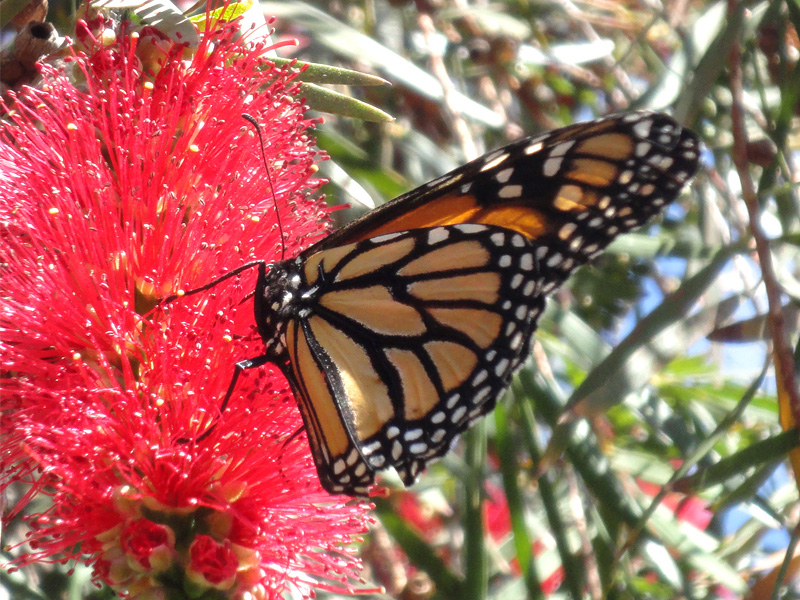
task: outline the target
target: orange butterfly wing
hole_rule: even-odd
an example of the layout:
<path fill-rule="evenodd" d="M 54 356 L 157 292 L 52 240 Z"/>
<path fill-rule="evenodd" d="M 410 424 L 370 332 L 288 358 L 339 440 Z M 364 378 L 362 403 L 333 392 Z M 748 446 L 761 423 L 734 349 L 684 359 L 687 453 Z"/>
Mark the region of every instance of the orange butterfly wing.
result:
<path fill-rule="evenodd" d="M 406 484 L 410 483 L 429 460 L 445 454 L 455 436 L 492 408 L 528 354 L 530 341 L 547 293 L 562 283 L 575 268 L 603 250 L 616 236 L 641 225 L 674 199 L 699 166 L 699 145 L 695 136 L 665 115 L 653 113 L 632 113 L 577 125 L 518 142 L 490 153 L 371 212 L 301 253 L 297 258 L 274 265 L 256 289 L 256 316 L 268 359 L 282 367 L 297 396 L 321 482 L 331 493 L 366 494 L 376 471 L 393 466 Z"/>

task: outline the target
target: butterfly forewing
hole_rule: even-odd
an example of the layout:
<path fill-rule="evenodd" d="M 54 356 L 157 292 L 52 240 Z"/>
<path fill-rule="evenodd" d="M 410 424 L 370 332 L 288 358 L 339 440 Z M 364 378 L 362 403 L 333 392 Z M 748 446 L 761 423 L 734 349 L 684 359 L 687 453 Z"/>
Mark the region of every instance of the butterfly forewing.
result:
<path fill-rule="evenodd" d="M 562 246 L 565 238 L 570 237 L 571 254 L 591 257 L 617 235 L 641 225 L 673 199 L 697 170 L 699 151 L 696 137 L 665 114 L 636 112 L 572 126 L 532 138 L 523 139 L 473 161 L 380 207 L 320 242 L 320 247 L 327 248 L 395 231 L 467 222 L 500 226 L 518 231 L 532 240 Z M 583 222 L 583 236 L 573 236 L 572 228 Z"/>
<path fill-rule="evenodd" d="M 381 207 L 301 253 L 297 258 L 274 265 L 268 275 L 262 268 L 255 296 L 255 317 L 266 348 L 264 358 L 280 365 L 296 394 L 322 484 L 329 492 L 364 495 L 373 482 L 375 471 L 394 466 L 405 483 L 411 483 L 426 462 L 445 453 L 456 436 L 492 408 L 528 354 L 531 338 L 546 295 L 618 235 L 641 225 L 673 199 L 698 168 L 699 151 L 696 137 L 663 114 L 633 113 L 574 126 L 522 141 L 491 153 Z"/>

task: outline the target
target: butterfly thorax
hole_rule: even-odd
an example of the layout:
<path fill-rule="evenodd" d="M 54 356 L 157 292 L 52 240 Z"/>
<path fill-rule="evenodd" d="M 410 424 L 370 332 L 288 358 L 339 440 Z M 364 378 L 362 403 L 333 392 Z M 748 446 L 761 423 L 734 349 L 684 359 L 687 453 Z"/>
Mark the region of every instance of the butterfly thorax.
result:
<path fill-rule="evenodd" d="M 304 283 L 300 271 L 303 263 L 299 258 L 271 264 L 267 272 L 267 264 L 261 267 L 255 293 L 254 304 L 255 317 L 259 333 L 265 343 L 265 354 L 272 361 L 281 366 L 289 359 L 286 349 L 286 329 L 288 321 L 299 316 L 305 317 L 311 314 L 316 295 L 316 289 L 304 289 Z"/>

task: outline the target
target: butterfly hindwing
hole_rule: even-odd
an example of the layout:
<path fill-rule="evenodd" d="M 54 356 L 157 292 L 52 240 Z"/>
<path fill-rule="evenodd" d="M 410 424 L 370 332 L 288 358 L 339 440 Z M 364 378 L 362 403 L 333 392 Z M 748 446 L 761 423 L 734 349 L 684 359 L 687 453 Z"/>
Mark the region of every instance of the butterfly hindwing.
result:
<path fill-rule="evenodd" d="M 365 493 L 375 471 L 393 466 L 405 482 L 410 484 L 426 462 L 445 453 L 456 436 L 492 408 L 509 383 L 512 374 L 526 358 L 537 318 L 543 307 L 543 273 L 537 268 L 533 245 L 519 233 L 495 227 L 467 224 L 399 232 L 316 254 L 300 261 L 290 262 L 288 279 L 300 277 L 287 326 L 288 366 L 286 370 L 299 397 L 314 454 L 326 488 L 335 493 Z M 285 278 L 276 271 L 270 277 Z"/>

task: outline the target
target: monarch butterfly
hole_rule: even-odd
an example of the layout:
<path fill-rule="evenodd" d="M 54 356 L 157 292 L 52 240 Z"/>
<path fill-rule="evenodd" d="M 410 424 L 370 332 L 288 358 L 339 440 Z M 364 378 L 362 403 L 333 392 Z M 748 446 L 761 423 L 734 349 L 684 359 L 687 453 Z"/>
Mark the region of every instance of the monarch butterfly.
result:
<path fill-rule="evenodd" d="M 240 370 L 271 362 L 281 368 L 296 396 L 322 486 L 331 493 L 366 495 L 377 471 L 393 467 L 408 486 L 429 461 L 446 453 L 457 436 L 493 407 L 526 357 L 546 296 L 583 263 L 600 253 L 616 236 L 641 225 L 677 196 L 699 167 L 699 144 L 695 135 L 664 114 L 638 112 L 582 123 L 516 142 L 489 153 L 378 208 L 313 245 L 294 258 L 269 265 L 262 261 L 241 266 L 224 278 L 258 264 L 259 271 L 254 298 L 256 324 L 266 348 L 263 356 L 239 362 L 222 407 L 232 393 Z"/>

